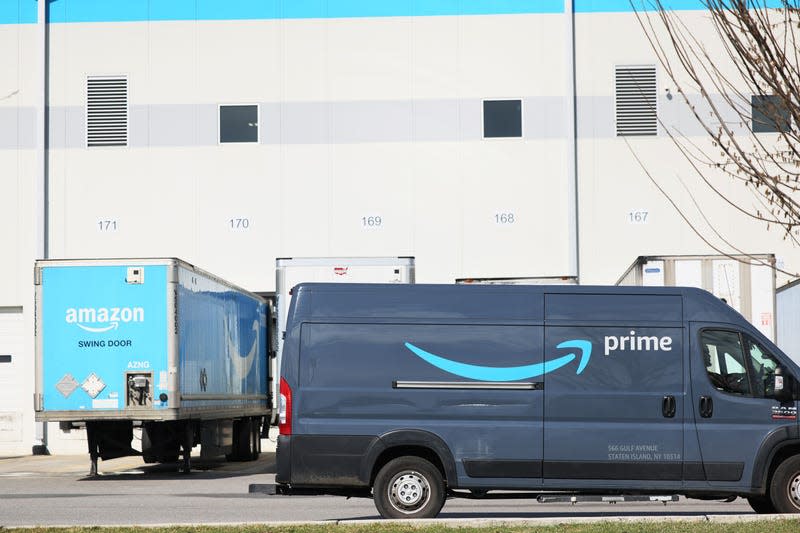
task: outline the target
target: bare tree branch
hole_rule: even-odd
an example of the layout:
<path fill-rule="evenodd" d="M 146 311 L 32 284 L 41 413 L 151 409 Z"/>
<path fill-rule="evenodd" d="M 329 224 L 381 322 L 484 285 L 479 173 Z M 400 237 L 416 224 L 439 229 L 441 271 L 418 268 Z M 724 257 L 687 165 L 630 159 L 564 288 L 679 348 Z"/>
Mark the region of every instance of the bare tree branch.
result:
<path fill-rule="evenodd" d="M 800 0 L 781 0 L 779 8 L 770 0 L 704 0 L 709 21 L 719 39 L 708 44 L 702 40 L 703 33 L 694 28 L 679 14 L 665 7 L 661 0 L 630 0 L 638 21 L 660 64 L 710 142 L 710 147 L 703 147 L 671 126 L 660 123 L 694 171 L 712 191 L 740 212 L 767 225 L 780 227 L 791 242 L 798 243 L 794 230 L 800 226 L 800 57 L 797 34 L 800 30 Z M 750 207 L 744 207 L 729 199 L 720 186 L 727 179 L 741 184 L 753 194 L 754 204 Z"/>

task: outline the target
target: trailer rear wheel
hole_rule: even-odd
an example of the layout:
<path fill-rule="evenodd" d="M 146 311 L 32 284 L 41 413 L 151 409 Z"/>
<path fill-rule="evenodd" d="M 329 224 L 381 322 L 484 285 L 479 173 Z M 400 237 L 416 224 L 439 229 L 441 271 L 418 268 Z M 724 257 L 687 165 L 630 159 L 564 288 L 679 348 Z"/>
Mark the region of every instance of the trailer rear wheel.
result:
<path fill-rule="evenodd" d="M 251 418 L 251 429 L 252 449 L 251 460 L 256 460 L 259 458 L 261 450 L 260 423 L 261 419 L 262 418 L 258 417 Z"/>
<path fill-rule="evenodd" d="M 783 461 L 776 470 L 770 485 L 770 494 L 771 500 L 777 512 L 782 513 L 800 513 L 800 456 L 793 456 Z"/>
<path fill-rule="evenodd" d="M 258 436 L 258 432 L 257 425 L 252 417 L 238 420 L 235 420 L 233 424 L 233 440 L 231 453 L 226 455 L 227 460 L 236 462 L 241 461 L 248 461 L 255 460 L 258 456 L 257 440 Z"/>
<path fill-rule="evenodd" d="M 433 518 L 437 516 L 445 502 L 445 490 L 442 475 L 436 467 L 427 460 L 413 456 L 404 456 L 389 461 L 378 473 L 375 479 L 373 494 L 374 504 L 383 518 Z"/>

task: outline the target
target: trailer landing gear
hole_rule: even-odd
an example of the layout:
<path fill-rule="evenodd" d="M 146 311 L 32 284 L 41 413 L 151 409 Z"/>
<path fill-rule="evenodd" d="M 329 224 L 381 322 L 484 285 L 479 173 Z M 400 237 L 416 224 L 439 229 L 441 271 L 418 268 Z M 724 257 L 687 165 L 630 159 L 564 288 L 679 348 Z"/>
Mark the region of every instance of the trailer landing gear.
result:
<path fill-rule="evenodd" d="M 92 421 L 86 423 L 87 440 L 90 458 L 90 466 L 89 477 L 99 476 L 98 459 L 105 460 L 141 454 L 130 447 L 133 436 L 133 430 L 131 421 Z"/>
<path fill-rule="evenodd" d="M 185 474 L 189 474 L 191 470 L 191 451 L 193 447 L 194 433 L 193 426 L 189 423 L 187 423 L 184 428 L 184 433 L 182 447 L 183 460 L 182 471 Z"/>
<path fill-rule="evenodd" d="M 97 435 L 97 429 L 94 424 L 87 424 L 86 427 L 87 436 L 90 458 L 90 467 L 89 476 L 94 477 L 98 475 L 98 465 L 99 449 Z"/>

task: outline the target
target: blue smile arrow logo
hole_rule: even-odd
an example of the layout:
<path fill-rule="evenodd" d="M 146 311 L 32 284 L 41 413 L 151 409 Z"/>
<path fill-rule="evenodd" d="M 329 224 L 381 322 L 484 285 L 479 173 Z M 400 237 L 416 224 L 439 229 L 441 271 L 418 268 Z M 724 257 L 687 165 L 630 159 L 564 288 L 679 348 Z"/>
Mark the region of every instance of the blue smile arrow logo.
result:
<path fill-rule="evenodd" d="M 541 363 L 511 367 L 492 367 L 475 365 L 457 362 L 428 352 L 410 343 L 406 342 L 404 346 L 416 355 L 430 364 L 449 373 L 462 377 L 474 380 L 496 382 L 511 382 L 541 376 L 563 367 L 576 359 L 575 353 L 570 353 L 559 358 Z M 584 340 L 576 339 L 562 342 L 556 346 L 557 349 L 576 348 L 581 351 L 580 362 L 577 369 L 576 374 L 580 374 L 585 368 L 590 360 L 592 348 L 591 342 Z"/>

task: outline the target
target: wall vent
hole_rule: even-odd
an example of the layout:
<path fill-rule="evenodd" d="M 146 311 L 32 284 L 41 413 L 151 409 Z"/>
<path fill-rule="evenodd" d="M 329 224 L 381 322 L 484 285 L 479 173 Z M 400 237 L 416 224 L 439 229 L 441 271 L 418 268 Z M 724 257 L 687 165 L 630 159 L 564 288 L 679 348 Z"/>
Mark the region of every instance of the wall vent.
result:
<path fill-rule="evenodd" d="M 128 80 L 126 76 L 103 77 L 92 76 L 87 78 L 87 147 L 112 146 L 127 146 L 128 134 Z"/>
<path fill-rule="evenodd" d="M 653 64 L 648 66 L 615 66 L 615 96 L 616 136 L 657 136 L 657 103 L 656 68 Z"/>

